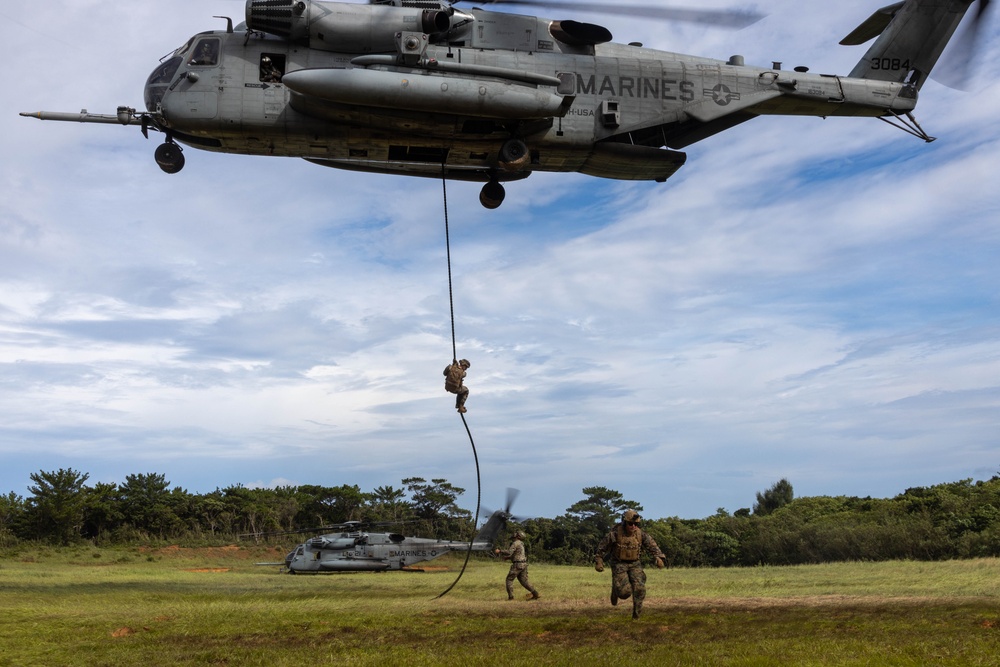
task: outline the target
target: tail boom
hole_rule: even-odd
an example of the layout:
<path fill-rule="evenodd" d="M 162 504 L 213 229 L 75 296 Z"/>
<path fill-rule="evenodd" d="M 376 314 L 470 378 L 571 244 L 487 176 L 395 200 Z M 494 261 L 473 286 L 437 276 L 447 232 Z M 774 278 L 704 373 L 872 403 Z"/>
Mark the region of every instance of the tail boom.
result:
<path fill-rule="evenodd" d="M 880 9 L 840 43 L 847 45 L 861 44 L 878 34 L 877 39 L 850 73 L 848 77 L 909 84 L 919 89 L 925 81 L 974 0 L 907 0 Z"/>

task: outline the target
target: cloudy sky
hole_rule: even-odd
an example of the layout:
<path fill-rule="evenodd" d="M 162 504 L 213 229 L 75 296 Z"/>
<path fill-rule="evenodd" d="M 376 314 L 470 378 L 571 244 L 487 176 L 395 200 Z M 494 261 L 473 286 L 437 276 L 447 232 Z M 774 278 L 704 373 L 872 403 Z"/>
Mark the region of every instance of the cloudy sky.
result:
<path fill-rule="evenodd" d="M 756 493 L 787 477 L 798 495 L 892 496 L 912 487 L 1000 473 L 1000 42 L 995 15 L 974 77 L 964 93 L 932 81 L 924 87 L 916 117 L 937 141 L 929 145 L 873 119 L 761 118 L 688 148 L 688 164 L 666 184 L 610 182 L 575 174 L 540 174 L 507 186 L 507 201 L 495 212 L 480 208 L 477 184 L 447 184 L 459 356 L 471 359 L 468 424 L 478 449 L 485 505 L 499 506 L 509 485 L 522 490 L 516 512 L 556 517 L 594 485 L 613 488 L 644 505 L 646 516 L 697 518 L 753 505 Z M 121 3 L 55 0 L 4 6 L 9 79 L 0 106 L 0 493 L 28 494 L 31 472 L 71 468 L 90 474 L 90 482 L 122 482 L 129 473 L 163 473 L 172 484 L 199 494 L 230 485 L 358 484 L 365 491 L 413 476 L 445 479 L 468 490 L 461 503 L 474 509 L 476 480 L 470 443 L 440 374 L 452 355 L 441 182 L 328 170 L 294 159 L 218 155 L 189 149 L 184 171 L 168 177 L 152 161 L 158 134 L 145 141 L 136 127 L 43 123 L 17 114 L 34 110 L 112 112 L 122 103 L 141 108 L 143 82 L 158 60 L 198 32 L 225 26 L 215 15 L 242 16 L 242 3 L 220 0 Z M 836 43 L 884 2 L 760 0 L 767 19 L 736 33 L 581 15 L 609 26 L 617 40 L 722 59 L 741 53 L 752 64 L 808 65 L 814 72 L 846 74 L 866 50 Z"/>

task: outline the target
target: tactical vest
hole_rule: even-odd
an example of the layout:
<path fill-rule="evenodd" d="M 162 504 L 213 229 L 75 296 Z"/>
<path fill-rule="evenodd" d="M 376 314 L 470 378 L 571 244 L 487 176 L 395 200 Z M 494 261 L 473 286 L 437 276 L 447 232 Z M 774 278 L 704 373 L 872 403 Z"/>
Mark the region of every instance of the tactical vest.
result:
<path fill-rule="evenodd" d="M 628 537 L 623 527 L 620 524 L 616 529 L 616 538 L 612 555 L 615 560 L 620 561 L 635 561 L 639 559 L 640 550 L 642 543 L 642 530 L 637 528 L 634 534 Z"/>
<path fill-rule="evenodd" d="M 445 379 L 445 390 L 452 393 L 457 393 L 461 387 L 465 372 L 463 368 L 458 363 L 450 365 L 446 368 Z"/>

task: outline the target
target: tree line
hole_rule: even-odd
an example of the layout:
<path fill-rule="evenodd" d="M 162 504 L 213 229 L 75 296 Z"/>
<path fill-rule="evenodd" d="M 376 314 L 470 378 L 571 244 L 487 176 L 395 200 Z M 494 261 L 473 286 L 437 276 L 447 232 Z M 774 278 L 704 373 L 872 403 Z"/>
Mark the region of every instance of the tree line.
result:
<path fill-rule="evenodd" d="M 469 539 L 474 532 L 473 512 L 458 506 L 457 500 L 465 491 L 443 479 L 405 478 L 399 487 L 383 486 L 367 492 L 352 484 L 333 487 L 310 485 L 250 489 L 239 484 L 204 494 L 191 494 L 155 473 L 128 475 L 123 484 L 101 483 L 87 485 L 89 475 L 70 469 L 32 473 L 28 498 L 12 493 L 0 497 L 0 548 L 38 543 L 67 545 L 84 542 L 105 546 L 174 542 L 216 544 L 246 539 L 290 546 L 302 539 L 293 534 L 328 531 L 347 520 L 382 525 L 382 530 L 443 539 Z M 739 566 L 799 564 L 852 560 L 930 560 L 1000 556 L 1000 475 L 986 481 L 967 480 L 908 489 L 891 499 L 821 496 L 795 498 L 792 484 L 784 478 L 757 495 L 754 505 L 731 513 L 723 508 L 705 519 L 645 518 L 643 526 L 659 544 L 671 566 Z M 591 563 L 595 547 L 627 508 L 642 512 L 642 505 L 609 488 L 596 486 L 583 488 L 583 497 L 556 518 L 534 518 L 521 521 L 532 560 L 562 564 Z"/>
<path fill-rule="evenodd" d="M 405 478 L 400 488 L 385 485 L 367 493 L 354 484 L 329 487 L 316 485 L 284 486 L 271 489 L 232 486 L 197 495 L 169 483 L 161 473 L 127 475 L 123 484 L 103 483 L 88 486 L 89 475 L 69 468 L 30 474 L 29 496 L 25 498 L 12 492 L 0 497 L 0 545 L 9 546 L 23 540 L 65 545 L 83 541 L 104 545 L 187 540 L 217 542 L 247 538 L 262 539 L 311 530 L 319 532 L 346 521 L 411 524 L 414 530 L 461 540 L 471 527 L 473 514 L 457 506 L 457 498 L 465 491 L 442 479 Z"/>

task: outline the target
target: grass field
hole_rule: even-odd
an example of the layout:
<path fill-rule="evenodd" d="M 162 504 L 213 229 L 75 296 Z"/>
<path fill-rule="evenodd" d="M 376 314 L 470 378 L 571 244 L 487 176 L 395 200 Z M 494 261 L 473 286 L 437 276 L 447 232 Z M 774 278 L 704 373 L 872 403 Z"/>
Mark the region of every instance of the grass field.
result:
<path fill-rule="evenodd" d="M 378 573 L 294 576 L 278 573 L 278 567 L 254 567 L 253 562 L 282 560 L 282 552 L 226 548 L 108 551 L 86 548 L 19 553 L 0 559 L 0 665 L 269 665 L 421 666 L 426 665 L 1000 665 L 1000 560 L 858 563 L 774 568 L 647 570 L 649 591 L 642 619 L 633 622 L 628 602 L 612 608 L 607 600 L 610 575 L 587 568 L 531 565 L 530 574 L 543 599 L 507 601 L 502 583 L 508 567 L 496 561 L 474 560 L 456 589 L 440 600 L 433 599 L 455 579 L 460 559 L 434 561 L 448 568 L 420 573 Z"/>

